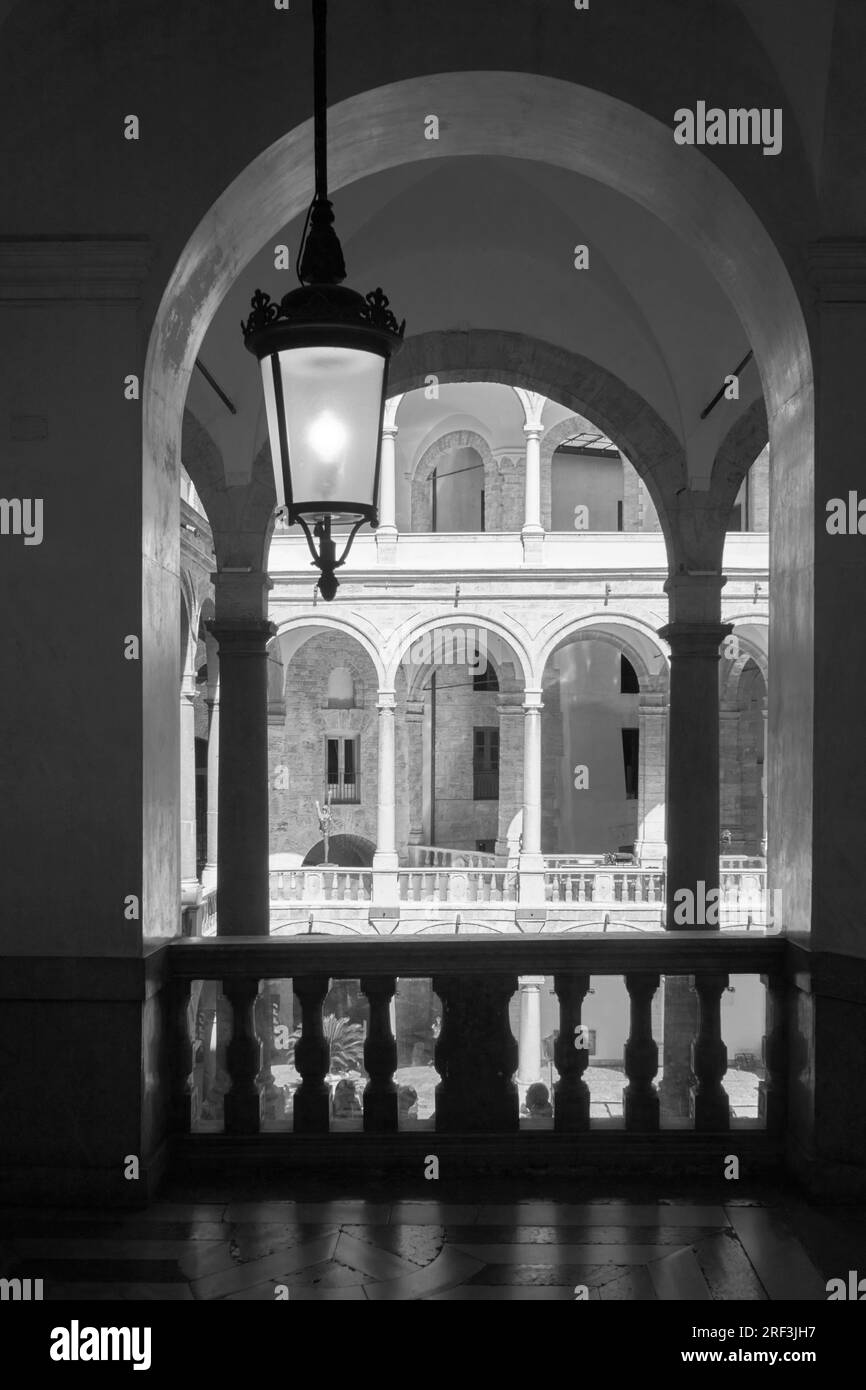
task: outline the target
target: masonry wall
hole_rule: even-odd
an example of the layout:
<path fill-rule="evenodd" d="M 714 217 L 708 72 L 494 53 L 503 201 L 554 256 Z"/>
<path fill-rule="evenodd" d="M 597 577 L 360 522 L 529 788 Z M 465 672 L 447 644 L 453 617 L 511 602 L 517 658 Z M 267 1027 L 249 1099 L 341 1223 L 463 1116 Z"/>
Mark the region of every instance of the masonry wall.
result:
<path fill-rule="evenodd" d="M 285 693 L 285 714 L 282 719 L 271 717 L 269 729 L 270 853 L 298 853 L 302 858 L 322 839 L 315 804 L 326 797 L 326 764 L 325 741 L 328 737 L 358 737 L 360 742 L 359 783 L 360 803 L 333 805 L 333 833 L 357 835 L 375 843 L 377 830 L 378 775 L 377 680 L 370 658 L 356 644 L 336 632 L 315 636 L 304 643 L 287 664 Z M 329 673 L 336 667 L 349 667 L 354 677 L 356 707 L 335 710 L 327 707 Z M 400 774 L 401 741 L 398 737 L 398 779 Z"/>
<path fill-rule="evenodd" d="M 498 832 L 498 800 L 476 801 L 473 796 L 473 732 L 476 727 L 500 728 L 499 692 L 477 692 L 473 689 L 472 674 L 468 666 L 443 666 L 437 669 L 436 692 L 435 810 L 434 834 L 436 844 L 461 849 L 475 849 L 478 839 L 496 840 Z"/>
<path fill-rule="evenodd" d="M 603 853 L 636 839 L 638 800 L 626 797 L 621 729 L 638 727 L 637 695 L 620 695 L 620 653 L 608 644 L 592 641 L 577 641 L 559 650 L 550 664 L 559 674 L 559 702 L 558 721 L 552 707 L 542 726 L 543 759 L 545 778 L 542 784 L 543 804 L 559 801 L 555 823 L 543 818 L 543 830 L 553 837 L 541 845 L 546 853 Z M 575 787 L 575 768 L 586 768 L 585 786 Z M 563 751 L 557 756 L 559 743 Z"/>

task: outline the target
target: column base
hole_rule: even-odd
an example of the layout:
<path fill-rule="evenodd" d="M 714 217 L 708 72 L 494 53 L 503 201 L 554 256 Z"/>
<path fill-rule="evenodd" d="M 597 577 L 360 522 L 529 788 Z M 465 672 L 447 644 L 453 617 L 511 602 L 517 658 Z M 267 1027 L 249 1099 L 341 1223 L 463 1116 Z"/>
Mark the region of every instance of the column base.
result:
<path fill-rule="evenodd" d="M 521 853 L 519 859 L 519 900 L 522 905 L 542 905 L 545 901 L 544 860 L 540 853 Z"/>
<path fill-rule="evenodd" d="M 544 528 L 539 525 L 526 525 L 522 528 L 521 535 L 523 551 L 524 564 L 541 564 L 543 557 Z"/>
<path fill-rule="evenodd" d="M 651 869 L 663 869 L 667 858 L 667 845 L 665 841 L 657 840 L 638 840 L 635 844 L 635 855 L 641 867 Z"/>
<path fill-rule="evenodd" d="M 396 906 L 399 904 L 398 857 L 396 853 L 385 853 L 375 852 L 372 866 L 372 903 L 378 905 Z"/>
<path fill-rule="evenodd" d="M 202 888 L 206 892 L 217 887 L 217 867 L 216 863 L 206 863 L 202 871 Z"/>
<path fill-rule="evenodd" d="M 374 872 L 381 871 L 386 871 L 395 872 L 399 867 L 399 858 L 396 851 L 390 852 L 384 852 L 376 851 L 374 854 L 372 867 Z"/>

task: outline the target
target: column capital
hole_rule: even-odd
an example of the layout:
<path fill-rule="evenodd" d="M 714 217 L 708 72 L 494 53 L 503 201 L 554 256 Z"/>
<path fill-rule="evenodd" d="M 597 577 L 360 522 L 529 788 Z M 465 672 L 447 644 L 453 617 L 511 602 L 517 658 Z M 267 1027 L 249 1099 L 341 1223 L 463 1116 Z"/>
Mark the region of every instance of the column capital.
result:
<path fill-rule="evenodd" d="M 645 691 L 641 690 L 638 699 L 638 710 L 639 714 L 662 716 L 668 711 L 668 698 L 666 692 L 658 690 L 651 690 Z"/>
<path fill-rule="evenodd" d="M 535 712 L 540 713 L 543 708 L 543 692 L 526 690 L 523 695 L 523 699 L 522 708 L 525 713 Z"/>
<path fill-rule="evenodd" d="M 247 567 L 223 567 L 210 575 L 213 582 L 216 613 L 215 622 L 240 625 L 266 621 L 268 604 L 268 593 L 274 583 L 265 572 Z"/>
<path fill-rule="evenodd" d="M 403 392 L 394 396 L 388 397 L 384 403 L 383 416 L 383 433 L 387 431 L 391 436 L 396 436 L 398 429 L 396 422 L 396 415 L 403 398 Z"/>
<path fill-rule="evenodd" d="M 523 692 L 501 692 L 497 705 L 497 713 L 501 715 L 520 714 L 523 709 Z"/>
<path fill-rule="evenodd" d="M 668 577 L 663 586 L 670 599 L 671 623 L 693 623 L 702 624 L 720 621 L 721 592 L 728 578 L 719 571 L 684 570 Z"/>
<path fill-rule="evenodd" d="M 425 705 L 423 700 L 410 700 L 406 702 L 406 720 L 410 723 L 419 723 L 423 721 L 425 709 Z"/>
<path fill-rule="evenodd" d="M 513 387 L 515 393 L 520 401 L 524 411 L 525 421 L 524 429 L 543 433 L 542 418 L 544 408 L 547 402 L 547 398 L 541 394 L 521 388 Z"/>
<path fill-rule="evenodd" d="M 215 638 L 219 645 L 221 660 L 230 657 L 252 656 L 257 657 L 266 655 L 268 641 L 276 635 L 277 627 L 269 621 L 235 622 L 225 622 L 218 619 L 206 621 L 206 628 Z"/>
<path fill-rule="evenodd" d="M 720 647 L 722 642 L 733 630 L 733 625 L 723 623 L 673 622 L 658 630 L 658 635 L 670 645 L 672 655 L 678 659 L 688 658 L 721 659 Z"/>
<path fill-rule="evenodd" d="M 386 711 L 394 712 L 396 707 L 396 696 L 394 691 L 378 691 L 377 709 L 381 712 Z"/>

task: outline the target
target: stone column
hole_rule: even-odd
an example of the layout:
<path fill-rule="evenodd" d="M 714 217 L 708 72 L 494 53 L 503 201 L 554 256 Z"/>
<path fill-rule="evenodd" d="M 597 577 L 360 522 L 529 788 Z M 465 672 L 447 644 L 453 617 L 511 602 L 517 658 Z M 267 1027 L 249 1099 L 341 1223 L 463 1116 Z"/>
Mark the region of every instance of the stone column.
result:
<path fill-rule="evenodd" d="M 522 691 L 502 691 L 497 707 L 499 718 L 500 744 L 500 763 L 498 832 L 495 850 L 497 856 L 504 858 L 508 853 L 508 831 L 517 814 L 521 811 L 523 802 L 523 762 Z"/>
<path fill-rule="evenodd" d="M 385 403 L 381 442 L 379 500 L 379 525 L 376 532 L 377 557 L 380 563 L 395 564 L 398 535 L 396 520 L 396 442 L 398 430 L 396 423 L 397 410 L 402 399 L 402 394 L 388 399 Z"/>
<path fill-rule="evenodd" d="M 723 576 L 683 576 L 668 580 L 665 586 L 671 597 L 672 621 L 659 633 L 671 646 L 670 692 L 667 771 L 667 929 L 718 929 L 717 925 L 696 920 L 691 924 L 674 921 L 675 893 L 686 889 L 694 895 L 695 918 L 701 915 L 700 900 L 719 886 L 719 675 L 720 643 L 731 630 L 731 624 L 722 624 L 711 612 L 718 614 Z"/>
<path fill-rule="evenodd" d="M 207 843 L 206 860 L 202 880 L 205 889 L 216 887 L 217 877 L 218 836 L 219 738 L 219 680 L 212 686 L 213 694 L 208 698 L 209 722 L 207 764 Z"/>
<path fill-rule="evenodd" d="M 265 574 L 216 574 L 216 617 L 208 626 L 219 645 L 220 681 L 217 908 L 218 935 L 257 935 L 269 932 L 269 797 L 268 793 L 267 644 L 276 628 L 260 617 L 270 582 Z"/>
<path fill-rule="evenodd" d="M 665 832 L 667 694 L 662 681 L 650 678 L 642 684 L 638 702 L 639 734 L 638 831 L 636 851 L 639 862 L 649 867 L 662 866 L 667 854 Z"/>
<path fill-rule="evenodd" d="M 182 904 L 187 905 L 198 903 L 201 899 L 201 887 L 197 875 L 196 770 L 195 763 L 195 672 L 186 672 L 183 677 L 180 698 L 180 851 Z"/>
<path fill-rule="evenodd" d="M 543 858 L 541 848 L 541 732 L 542 692 L 526 690 L 524 701 L 524 780 L 523 803 L 523 837 L 520 858 L 520 901 L 525 904 L 540 904 L 544 902 Z"/>
<path fill-rule="evenodd" d="M 739 746 L 740 724 L 740 711 L 737 699 L 720 700 L 719 762 L 720 766 L 720 832 L 727 828 L 732 834 L 730 853 L 749 853 L 743 842 L 742 770 Z"/>
<path fill-rule="evenodd" d="M 407 780 L 409 828 L 408 843 L 414 845 L 423 844 L 424 806 L 424 784 L 423 780 L 424 764 L 424 716 L 425 708 L 423 700 L 407 701 L 406 710 L 407 732 Z"/>
<path fill-rule="evenodd" d="M 523 407 L 525 416 L 524 433 L 526 438 L 524 523 L 521 531 L 525 563 L 539 563 L 542 557 L 543 538 L 544 532 L 541 522 L 541 439 L 543 432 L 542 417 L 547 398 L 534 392 L 514 388 Z"/>
<path fill-rule="evenodd" d="M 761 786 L 762 800 L 762 836 L 759 847 L 759 853 L 766 858 L 767 854 L 768 831 L 768 700 L 766 696 L 762 702 L 763 746 L 763 756 Z"/>
<path fill-rule="evenodd" d="M 545 976 L 519 976 L 519 1044 L 518 1081 L 522 1099 L 528 1086 L 542 1078 L 541 992 Z"/>
<path fill-rule="evenodd" d="M 377 845 L 373 863 L 373 901 L 379 904 L 394 904 L 397 900 L 397 879 L 398 857 L 396 849 L 396 749 L 395 726 L 395 692 L 380 690 L 378 702 L 378 780 Z"/>
<path fill-rule="evenodd" d="M 670 578 L 665 586 L 671 597 L 672 622 L 659 633 L 671 646 L 670 693 L 668 726 L 666 928 L 718 930 L 718 926 L 699 921 L 675 923 L 675 893 L 682 888 L 691 891 L 696 910 L 712 888 L 719 888 L 719 646 L 732 627 L 719 622 L 721 588 L 725 581 L 721 575 Z M 664 983 L 663 1077 L 659 1086 L 662 1119 L 667 1121 L 680 1120 L 689 1115 L 691 1102 L 691 1046 L 698 1029 L 698 1003 L 691 976 L 667 976 Z"/>

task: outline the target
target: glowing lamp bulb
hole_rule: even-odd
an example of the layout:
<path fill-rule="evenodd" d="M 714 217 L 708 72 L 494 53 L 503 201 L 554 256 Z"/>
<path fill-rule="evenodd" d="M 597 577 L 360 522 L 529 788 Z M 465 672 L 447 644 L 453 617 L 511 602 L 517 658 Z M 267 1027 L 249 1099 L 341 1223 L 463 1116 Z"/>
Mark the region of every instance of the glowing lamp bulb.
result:
<path fill-rule="evenodd" d="M 336 463 L 345 450 L 348 438 L 345 426 L 332 412 L 324 411 L 311 424 L 308 431 L 308 444 L 323 463 Z"/>

